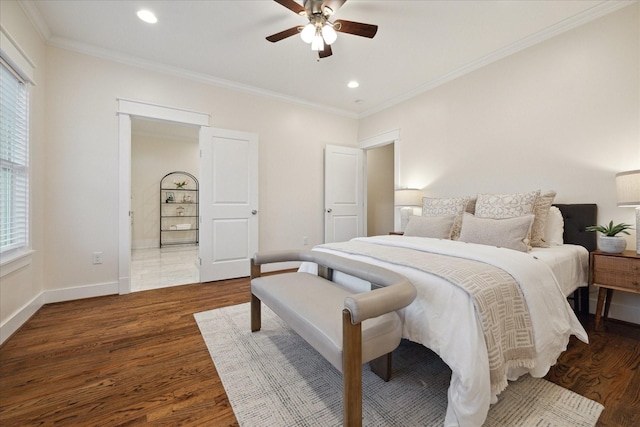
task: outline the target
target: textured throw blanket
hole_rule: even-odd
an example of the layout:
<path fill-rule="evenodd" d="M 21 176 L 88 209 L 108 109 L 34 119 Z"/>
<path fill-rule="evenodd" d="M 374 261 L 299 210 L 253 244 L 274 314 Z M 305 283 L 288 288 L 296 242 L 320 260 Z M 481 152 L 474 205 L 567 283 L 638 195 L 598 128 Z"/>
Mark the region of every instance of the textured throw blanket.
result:
<path fill-rule="evenodd" d="M 327 244 L 318 247 L 356 255 L 362 255 L 394 264 L 414 268 L 440 277 L 467 292 L 473 300 L 486 343 L 489 363 L 491 388 L 493 393 L 500 393 L 507 385 L 507 370 L 512 367 L 533 367 L 535 354 L 534 337 L 531 320 L 526 302 L 518 284 L 512 276 L 500 268 L 478 261 L 406 248 L 385 246 L 357 241 Z"/>

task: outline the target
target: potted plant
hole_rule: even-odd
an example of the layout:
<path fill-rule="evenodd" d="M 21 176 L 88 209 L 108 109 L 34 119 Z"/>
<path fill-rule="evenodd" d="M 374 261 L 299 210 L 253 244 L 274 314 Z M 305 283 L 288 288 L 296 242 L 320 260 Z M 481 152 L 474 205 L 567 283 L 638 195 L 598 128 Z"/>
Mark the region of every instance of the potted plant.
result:
<path fill-rule="evenodd" d="M 616 225 L 615 226 L 611 220 L 607 226 L 601 225 L 590 226 L 585 228 L 585 230 L 599 232 L 603 234 L 599 239 L 598 245 L 600 250 L 607 253 L 620 253 L 625 250 L 627 242 L 622 236 L 617 235 L 621 233 L 629 235 L 629 232 L 625 230 L 633 229 L 630 224 L 621 223 Z"/>

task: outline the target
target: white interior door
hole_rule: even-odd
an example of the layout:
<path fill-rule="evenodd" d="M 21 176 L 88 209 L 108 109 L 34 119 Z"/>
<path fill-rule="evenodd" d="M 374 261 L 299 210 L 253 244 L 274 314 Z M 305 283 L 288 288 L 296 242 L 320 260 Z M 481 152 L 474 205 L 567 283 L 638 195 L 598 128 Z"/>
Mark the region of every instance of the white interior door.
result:
<path fill-rule="evenodd" d="M 251 275 L 249 260 L 258 249 L 258 138 L 256 134 L 220 129 L 202 127 L 200 134 L 201 161 L 200 166 L 200 254 L 201 261 L 200 281 L 205 282 L 247 276 Z"/>
<path fill-rule="evenodd" d="M 325 243 L 346 241 L 364 235 L 364 151 L 356 148 L 326 145 L 325 150 Z"/>

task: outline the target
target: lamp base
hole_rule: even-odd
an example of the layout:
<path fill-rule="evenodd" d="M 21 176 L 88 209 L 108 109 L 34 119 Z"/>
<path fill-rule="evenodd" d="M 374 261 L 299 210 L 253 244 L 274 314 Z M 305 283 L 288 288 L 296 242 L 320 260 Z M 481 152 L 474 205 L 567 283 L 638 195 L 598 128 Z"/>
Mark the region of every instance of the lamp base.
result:
<path fill-rule="evenodd" d="M 401 225 L 400 229 L 404 232 L 409 221 L 410 216 L 414 215 L 413 214 L 413 208 L 409 207 L 402 207 L 401 209 L 400 207 L 401 221 Z"/>

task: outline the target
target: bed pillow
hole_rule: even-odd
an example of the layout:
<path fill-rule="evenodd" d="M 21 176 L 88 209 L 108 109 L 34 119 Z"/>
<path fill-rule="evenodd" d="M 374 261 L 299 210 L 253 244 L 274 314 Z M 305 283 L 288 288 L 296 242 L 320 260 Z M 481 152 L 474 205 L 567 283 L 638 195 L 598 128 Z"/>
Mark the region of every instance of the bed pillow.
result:
<path fill-rule="evenodd" d="M 467 213 L 464 213 L 459 240 L 468 243 L 475 243 L 512 249 L 524 252 L 529 252 L 529 247 L 528 238 L 534 218 L 534 214 L 530 214 L 517 217 L 498 219 L 478 217 Z"/>
<path fill-rule="evenodd" d="M 450 239 L 453 226 L 457 217 L 456 215 L 442 216 L 416 216 L 414 215 L 409 217 L 409 221 L 406 227 L 404 234 L 406 236 L 428 237 L 442 239 Z"/>
<path fill-rule="evenodd" d="M 459 234 L 462 219 L 462 214 L 464 213 L 469 200 L 469 197 L 439 198 L 435 198 L 423 197 L 422 210 L 422 216 L 428 217 L 433 216 L 446 216 L 455 215 L 457 217 L 454 223 L 451 235 L 454 240 Z"/>
<path fill-rule="evenodd" d="M 545 191 L 547 192 L 542 192 L 536 200 L 534 207 L 533 214 L 535 216 L 531 231 L 530 242 L 531 247 L 550 247 L 549 243 L 545 239 L 544 232 L 550 208 L 556 195 L 556 191 Z"/>
<path fill-rule="evenodd" d="M 564 221 L 561 212 L 558 207 L 552 206 L 549 211 L 545 227 L 544 236 L 545 241 L 551 246 L 559 246 L 564 244 L 563 238 L 564 228 Z"/>
<path fill-rule="evenodd" d="M 473 197 L 469 199 L 469 200 L 466 207 L 465 212 L 472 214 L 475 214 L 475 208 L 477 201 L 477 197 Z"/>
<path fill-rule="evenodd" d="M 524 193 L 500 194 L 478 194 L 475 209 L 475 217 L 499 219 L 523 216 L 533 213 L 535 203 L 541 191 L 537 190 Z"/>

